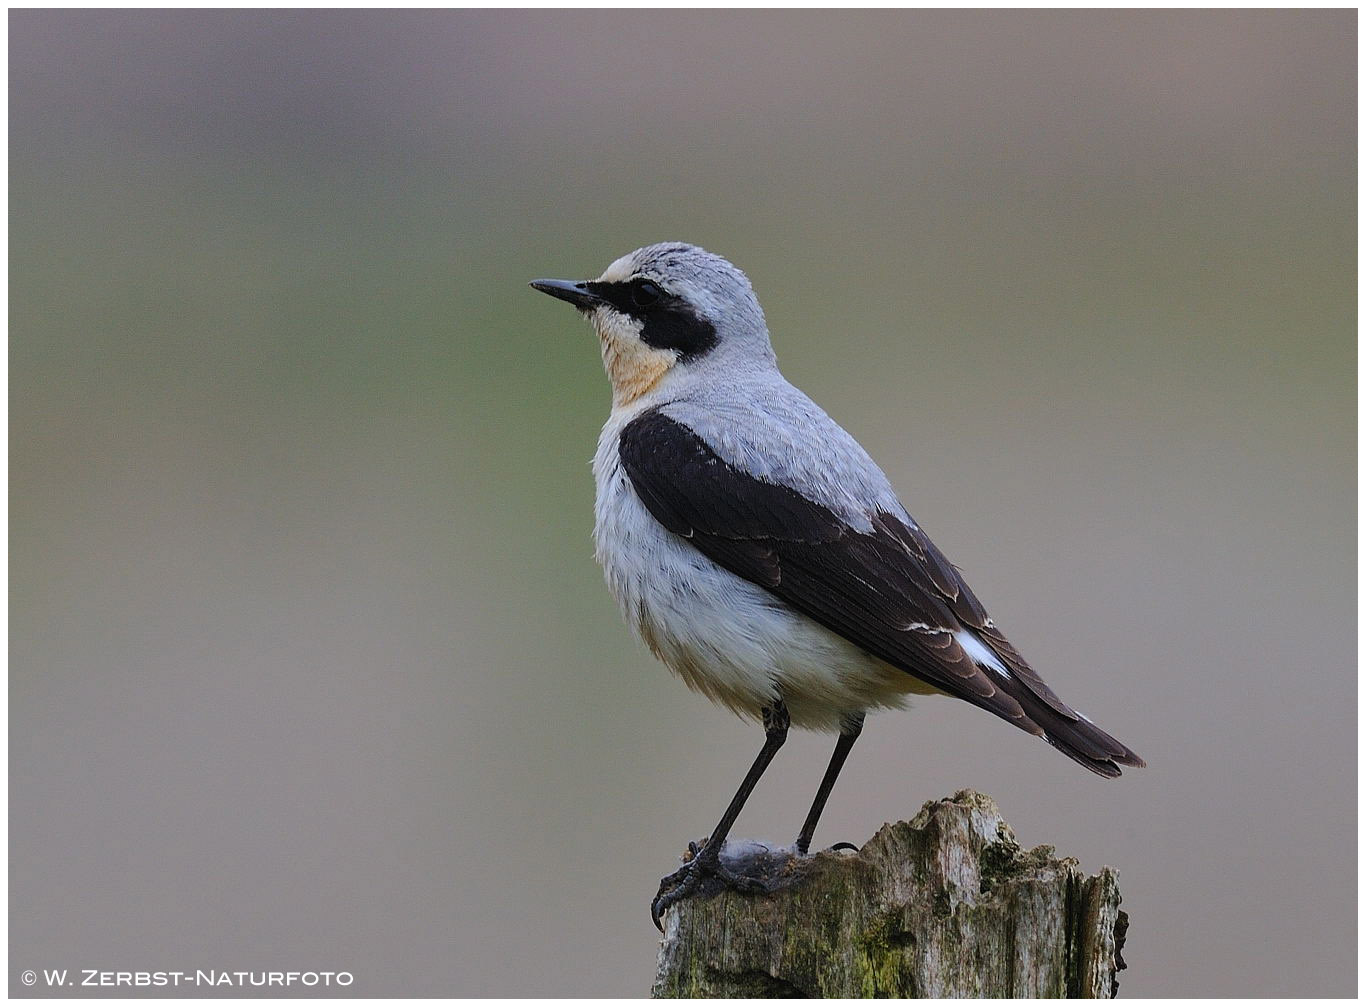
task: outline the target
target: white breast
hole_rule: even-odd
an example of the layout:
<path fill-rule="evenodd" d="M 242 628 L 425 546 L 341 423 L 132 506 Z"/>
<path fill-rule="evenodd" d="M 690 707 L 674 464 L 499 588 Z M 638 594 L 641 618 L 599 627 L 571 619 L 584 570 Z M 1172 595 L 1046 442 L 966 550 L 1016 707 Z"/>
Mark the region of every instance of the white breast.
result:
<path fill-rule="evenodd" d="M 796 726 L 837 731 L 843 717 L 872 708 L 903 705 L 908 692 L 932 692 L 913 677 L 878 660 L 787 606 L 777 597 L 714 564 L 684 539 L 662 528 L 642 505 L 620 463 L 617 443 L 621 431 L 641 409 L 616 409 L 602 432 L 593 466 L 597 490 L 595 517 L 596 557 L 628 622 L 653 653 L 691 687 L 739 714 L 758 718 L 760 709 L 782 696 Z"/>

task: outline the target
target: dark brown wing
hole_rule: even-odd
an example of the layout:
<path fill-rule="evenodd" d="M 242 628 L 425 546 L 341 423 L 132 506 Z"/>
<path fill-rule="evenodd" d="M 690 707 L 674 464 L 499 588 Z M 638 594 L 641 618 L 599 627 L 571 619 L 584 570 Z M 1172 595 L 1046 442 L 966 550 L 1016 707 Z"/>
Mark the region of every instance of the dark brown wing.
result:
<path fill-rule="evenodd" d="M 1144 765 L 1137 755 L 1060 701 L 1002 635 L 956 570 L 916 524 L 892 513 L 873 514 L 871 531 L 855 530 L 830 510 L 789 487 L 760 480 L 723 461 L 691 428 L 653 409 L 632 421 L 622 432 L 618 447 L 623 468 L 646 509 L 668 530 L 683 537 L 708 558 L 741 577 L 763 587 L 799 611 L 877 657 L 931 685 L 989 711 L 1046 740 L 1092 771 L 1107 776 L 1120 775 L 1117 764 Z M 977 662 L 958 641 L 965 630 L 999 659 L 1000 670 Z"/>

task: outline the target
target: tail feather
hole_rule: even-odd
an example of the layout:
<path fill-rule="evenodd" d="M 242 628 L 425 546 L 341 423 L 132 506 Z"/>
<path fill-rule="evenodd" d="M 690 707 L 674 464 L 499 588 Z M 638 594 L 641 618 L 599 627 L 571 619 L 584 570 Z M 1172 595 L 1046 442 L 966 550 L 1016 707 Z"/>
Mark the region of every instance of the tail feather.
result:
<path fill-rule="evenodd" d="M 1085 716 L 1062 702 L 1049 690 L 1042 696 L 1036 688 L 1014 676 L 1002 675 L 993 667 L 978 664 L 989 676 L 997 689 L 1014 699 L 1022 710 L 1024 715 L 1007 721 L 1023 730 L 1041 737 L 1052 746 L 1092 772 L 1112 779 L 1121 775 L 1120 766 L 1142 768 L 1147 764 L 1137 753 L 1101 729 Z M 986 704 L 978 702 L 984 708 L 1000 713 Z"/>
<path fill-rule="evenodd" d="M 1147 765 L 1139 755 L 1098 727 L 1083 715 L 1073 711 L 1075 719 L 1042 704 L 1037 705 L 1025 702 L 1027 713 L 1043 729 L 1045 741 L 1086 768 L 1104 777 L 1113 778 L 1121 775 L 1120 765 L 1141 768 Z"/>
<path fill-rule="evenodd" d="M 1023 717 L 1010 721 L 1027 731 L 1041 736 L 1051 745 L 1091 771 L 1108 778 L 1121 776 L 1121 765 L 1139 768 L 1146 765 L 1142 758 L 1057 697 L 993 624 L 980 629 L 992 652 L 1006 667 L 978 660 L 978 664 L 999 691 L 1013 698 L 1024 713 Z"/>

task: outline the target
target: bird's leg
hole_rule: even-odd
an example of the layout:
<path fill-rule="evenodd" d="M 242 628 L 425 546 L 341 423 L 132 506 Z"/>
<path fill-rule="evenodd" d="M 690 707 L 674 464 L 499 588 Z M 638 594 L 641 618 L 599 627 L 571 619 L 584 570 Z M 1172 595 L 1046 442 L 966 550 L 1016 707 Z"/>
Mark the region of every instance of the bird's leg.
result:
<path fill-rule="evenodd" d="M 762 709 L 765 738 L 763 746 L 732 800 L 705 844 L 679 871 L 661 880 L 660 890 L 652 904 L 651 913 L 656 926 L 662 931 L 661 918 L 667 909 L 695 891 L 705 876 L 716 876 L 737 887 L 745 888 L 744 880 L 721 867 L 719 860 L 720 850 L 734 822 L 758 781 L 786 739 L 790 723 L 788 711 L 780 698 L 772 707 Z"/>
<path fill-rule="evenodd" d="M 862 730 L 864 715 L 859 713 L 844 720 L 834 751 L 805 821 L 801 828 L 796 844 L 798 852 L 803 855 L 807 853 L 818 822 L 837 778 L 849 753 Z"/>

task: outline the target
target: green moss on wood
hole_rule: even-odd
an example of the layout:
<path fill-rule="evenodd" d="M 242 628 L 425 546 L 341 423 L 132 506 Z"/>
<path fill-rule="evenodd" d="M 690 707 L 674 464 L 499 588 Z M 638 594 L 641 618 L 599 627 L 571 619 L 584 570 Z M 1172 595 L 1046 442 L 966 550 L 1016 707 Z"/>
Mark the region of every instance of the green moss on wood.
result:
<path fill-rule="evenodd" d="M 1073 859 L 1058 859 L 1050 846 L 1023 851 L 989 797 L 965 790 L 944 801 L 928 803 L 911 821 L 886 825 L 856 854 L 825 852 L 802 862 L 790 885 L 770 895 L 749 896 L 726 892 L 710 898 L 689 900 L 668 913 L 654 996 L 737 997 L 1113 996 L 1122 938 L 1116 875 L 1109 869 L 1088 880 Z"/>

